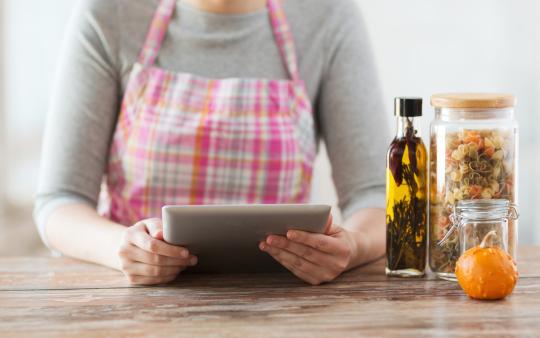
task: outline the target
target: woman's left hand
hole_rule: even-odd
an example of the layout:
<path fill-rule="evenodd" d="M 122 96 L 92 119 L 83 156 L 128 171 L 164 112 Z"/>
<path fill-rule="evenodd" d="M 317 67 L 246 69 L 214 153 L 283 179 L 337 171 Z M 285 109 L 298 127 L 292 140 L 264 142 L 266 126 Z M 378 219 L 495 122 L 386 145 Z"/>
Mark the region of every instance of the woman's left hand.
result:
<path fill-rule="evenodd" d="M 313 285 L 319 285 L 333 280 L 350 267 L 357 252 L 357 246 L 352 233 L 345 229 L 331 223 L 332 219 L 330 217 L 328 230 L 323 234 L 317 234 L 294 230 L 288 231 L 286 236 L 271 235 L 259 244 L 259 248 L 263 251 L 268 253 L 277 261 L 301 279 Z"/>

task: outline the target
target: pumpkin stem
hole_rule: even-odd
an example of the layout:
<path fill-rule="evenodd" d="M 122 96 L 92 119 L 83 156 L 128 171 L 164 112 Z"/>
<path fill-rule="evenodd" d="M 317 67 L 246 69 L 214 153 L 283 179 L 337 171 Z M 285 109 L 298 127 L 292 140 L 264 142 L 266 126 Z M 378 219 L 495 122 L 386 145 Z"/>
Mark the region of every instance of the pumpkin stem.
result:
<path fill-rule="evenodd" d="M 493 231 L 488 232 L 483 239 L 480 245 L 481 248 L 492 247 L 493 245 L 493 240 L 497 235 L 496 231 L 495 230 L 491 230 Z"/>

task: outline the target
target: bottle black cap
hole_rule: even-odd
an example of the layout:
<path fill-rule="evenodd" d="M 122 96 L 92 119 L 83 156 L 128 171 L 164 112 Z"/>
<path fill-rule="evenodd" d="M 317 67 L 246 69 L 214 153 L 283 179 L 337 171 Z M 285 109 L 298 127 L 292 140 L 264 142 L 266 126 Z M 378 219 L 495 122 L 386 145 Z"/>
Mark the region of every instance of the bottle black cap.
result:
<path fill-rule="evenodd" d="M 422 116 L 422 98 L 416 97 L 396 97 L 395 100 L 395 115 L 403 117 L 415 117 Z"/>

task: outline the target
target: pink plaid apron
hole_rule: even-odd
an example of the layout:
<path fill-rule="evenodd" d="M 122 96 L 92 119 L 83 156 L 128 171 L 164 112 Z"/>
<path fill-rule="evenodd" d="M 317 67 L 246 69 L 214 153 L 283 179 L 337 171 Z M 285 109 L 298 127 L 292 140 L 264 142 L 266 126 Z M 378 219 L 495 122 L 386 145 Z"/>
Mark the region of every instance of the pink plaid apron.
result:
<path fill-rule="evenodd" d="M 268 8 L 275 37 L 290 78 L 285 80 L 227 78 L 223 79 L 211 79 L 184 73 L 177 73 L 155 67 L 154 63 L 166 34 L 171 17 L 176 8 L 176 0 L 161 0 L 139 58 L 130 75 L 110 151 L 106 182 L 107 201 L 105 206 L 106 214 L 114 221 L 128 225 L 149 217 L 161 217 L 161 208 L 165 205 L 223 204 L 242 203 L 254 204 L 305 203 L 309 197 L 313 163 L 316 153 L 316 142 L 312 109 L 303 81 L 300 79 L 294 43 L 280 0 L 268 0 Z"/>

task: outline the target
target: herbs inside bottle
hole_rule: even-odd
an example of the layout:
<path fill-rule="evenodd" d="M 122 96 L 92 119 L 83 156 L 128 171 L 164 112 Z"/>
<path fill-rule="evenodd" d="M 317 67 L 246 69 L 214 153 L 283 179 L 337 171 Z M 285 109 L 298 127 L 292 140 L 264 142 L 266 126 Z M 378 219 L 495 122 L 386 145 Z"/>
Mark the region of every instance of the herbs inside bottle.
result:
<path fill-rule="evenodd" d="M 387 235 L 387 251 L 386 274 L 394 276 L 422 276 L 425 270 L 426 260 L 427 204 L 427 166 L 426 149 L 414 124 L 416 116 L 421 116 L 421 99 L 397 99 L 396 100 L 396 115 L 398 115 L 398 133 L 389 148 L 387 162 L 387 206 L 386 213 Z"/>

